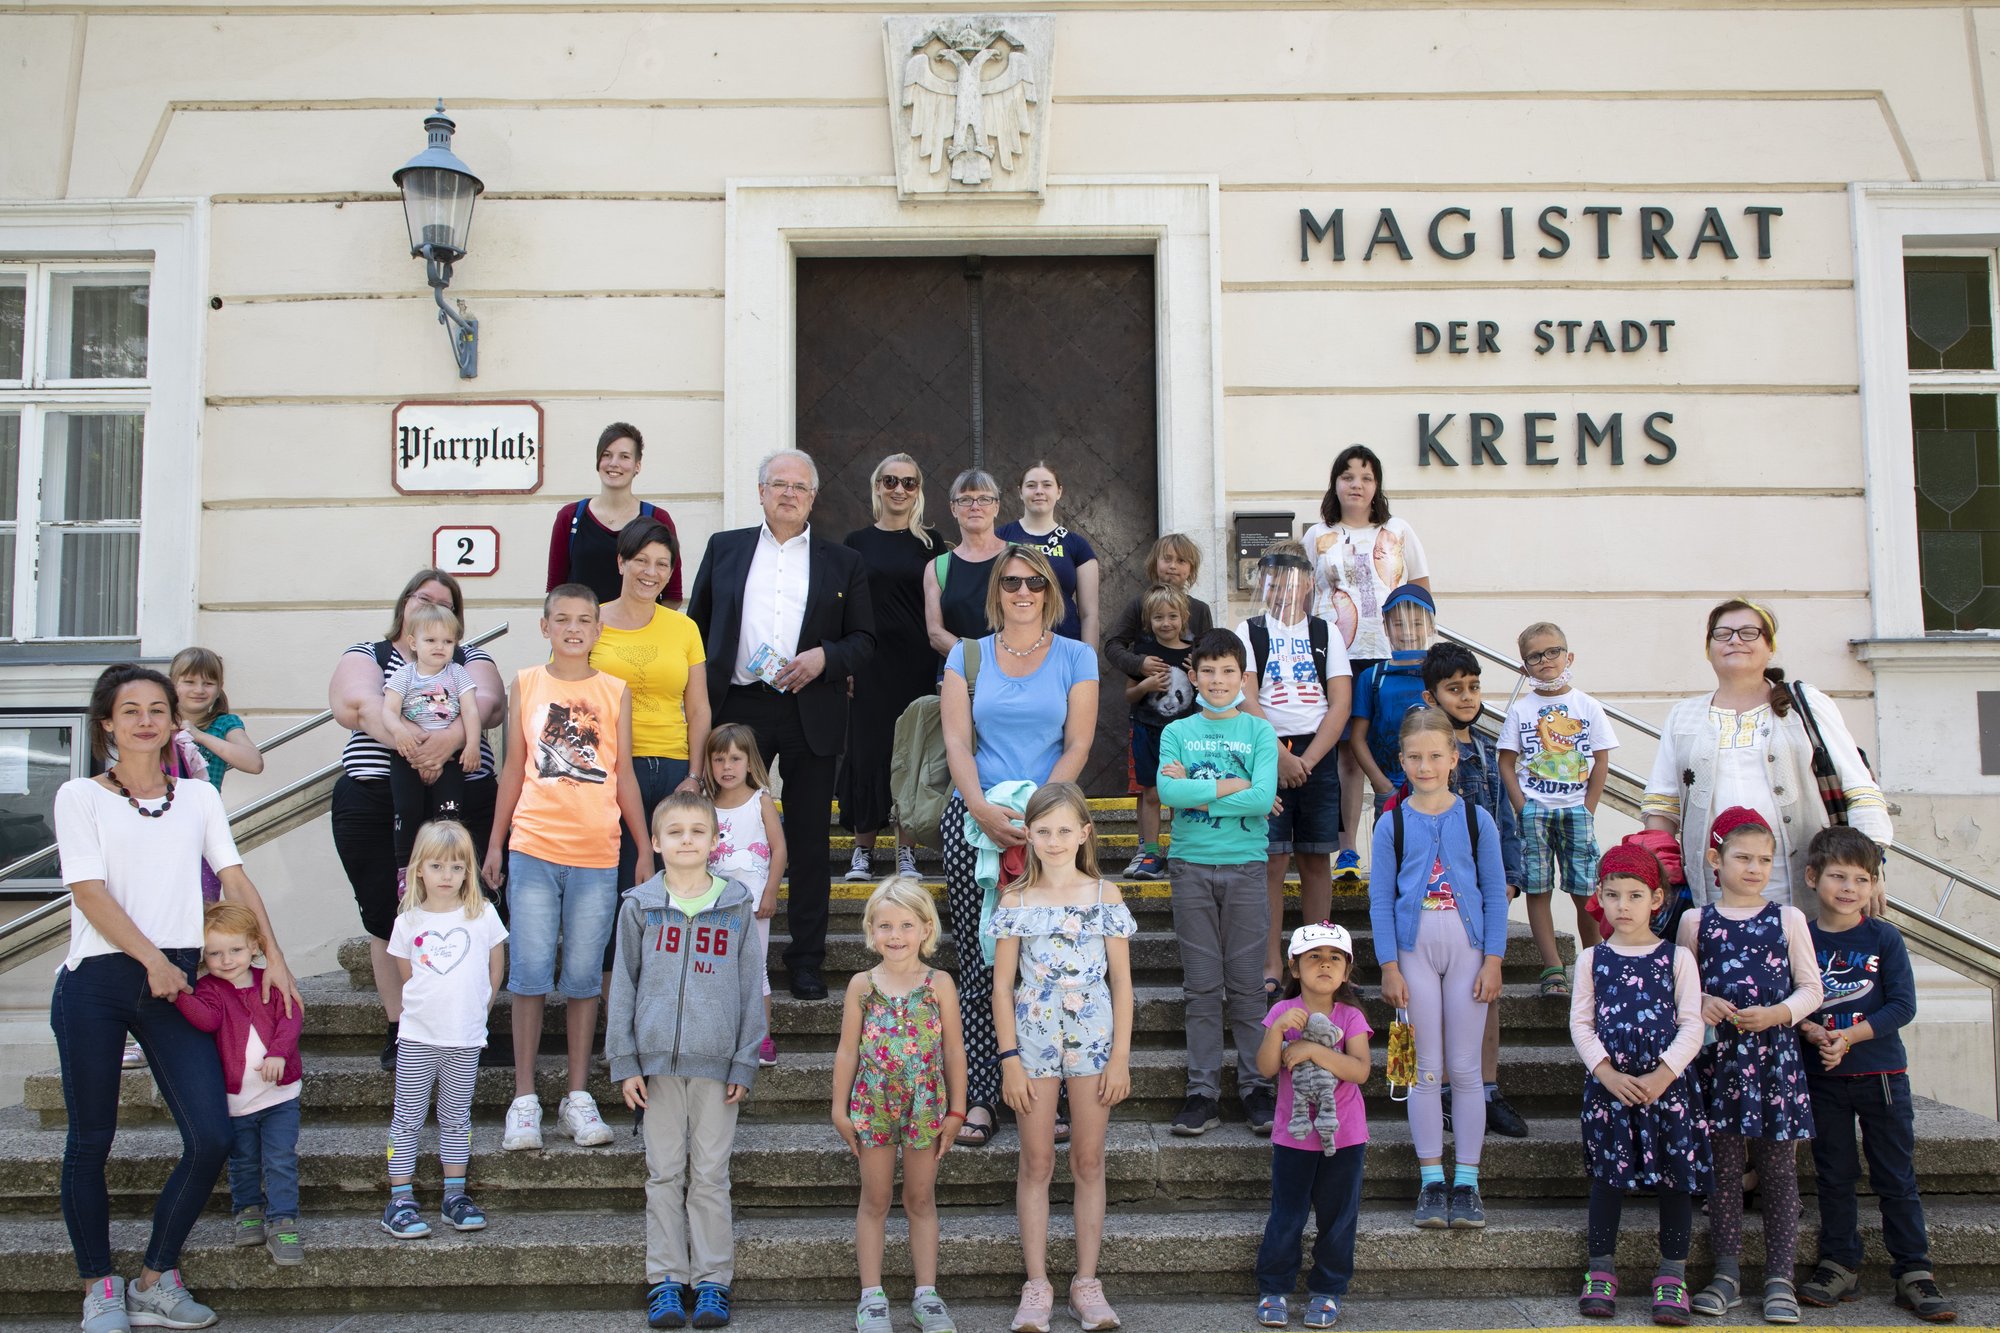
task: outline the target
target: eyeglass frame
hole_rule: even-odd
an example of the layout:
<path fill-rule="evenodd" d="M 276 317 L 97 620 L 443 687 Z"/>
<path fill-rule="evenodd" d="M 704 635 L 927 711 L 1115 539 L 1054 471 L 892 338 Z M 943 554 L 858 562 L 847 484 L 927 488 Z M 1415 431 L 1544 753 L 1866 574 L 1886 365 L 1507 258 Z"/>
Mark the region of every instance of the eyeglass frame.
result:
<path fill-rule="evenodd" d="M 761 489 L 768 489 L 780 494 L 804 497 L 816 495 L 816 487 L 810 483 L 785 480 L 771 480 L 758 483 Z"/>
<path fill-rule="evenodd" d="M 1523 663 L 1527 666 L 1536 666 L 1555 661 L 1561 655 L 1570 651 L 1566 644 L 1523 655 Z"/>
<path fill-rule="evenodd" d="M 1017 592 L 1025 590 L 1041 594 L 1048 590 L 1050 583 L 1047 577 L 1037 573 L 1028 575 L 1001 574 L 999 580 L 1001 590 L 1008 592 Z"/>
<path fill-rule="evenodd" d="M 966 493 L 952 497 L 949 503 L 953 507 L 976 507 L 983 508 L 989 506 L 998 507 L 1002 501 L 998 495 Z"/>
<path fill-rule="evenodd" d="M 1770 637 L 1766 626 L 1760 625 L 1718 626 L 1711 630 L 1708 637 L 1710 642 L 1719 644 L 1734 641 L 1752 644 L 1762 641 Z"/>

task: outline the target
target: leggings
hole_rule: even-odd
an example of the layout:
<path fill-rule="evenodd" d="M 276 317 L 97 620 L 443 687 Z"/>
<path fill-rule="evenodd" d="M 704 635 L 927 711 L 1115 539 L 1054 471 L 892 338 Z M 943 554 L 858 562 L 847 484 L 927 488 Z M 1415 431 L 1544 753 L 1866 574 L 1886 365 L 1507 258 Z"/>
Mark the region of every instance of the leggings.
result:
<path fill-rule="evenodd" d="M 1711 1247 L 1717 1257 L 1738 1257 L 1741 1252 L 1743 1196 L 1742 1186 L 1747 1156 L 1755 1158 L 1759 1174 L 1766 1253 L 1765 1278 L 1792 1281 L 1796 1263 L 1800 1203 L 1795 1140 L 1747 1139 L 1737 1134 L 1713 1132 L 1711 1138 L 1715 1185 L 1709 1200 Z"/>
<path fill-rule="evenodd" d="M 1625 1191 L 1618 1186 L 1592 1181 L 1588 1209 L 1588 1254 L 1592 1256 L 1615 1256 Z M 1660 1221 L 1659 1244 L 1663 1260 L 1685 1262 L 1689 1254 L 1693 1209 L 1692 1197 L 1688 1192 L 1661 1187 L 1657 1190 Z"/>
<path fill-rule="evenodd" d="M 1409 991 L 1408 1011 L 1414 1032 L 1418 1073 L 1408 1101 L 1408 1115 L 1417 1157 L 1422 1161 L 1443 1157 L 1442 1078 L 1447 1066 L 1454 1097 L 1454 1140 L 1458 1163 L 1476 1167 L 1481 1159 L 1486 1117 L 1481 1057 L 1487 1006 L 1472 999 L 1472 988 L 1485 956 L 1467 940 L 1465 924 L 1456 911 L 1420 911 L 1416 949 L 1399 955 L 1399 964 Z"/>
<path fill-rule="evenodd" d="M 435 1090 L 440 1162 L 447 1167 L 466 1165 L 470 1155 L 470 1114 L 481 1048 L 439 1048 L 404 1039 L 398 1041 L 395 1075 L 395 1105 L 390 1131 L 388 1174 L 391 1180 L 407 1179 L 414 1175 L 422 1128 Z"/>
<path fill-rule="evenodd" d="M 975 880 L 976 854 L 964 837 L 965 802 L 956 792 L 947 803 L 940 826 L 950 922 L 958 957 L 957 982 L 966 1055 L 969 1105 L 996 1108 L 999 1101 L 998 1047 L 992 1008 L 993 972 L 982 953 L 980 942 L 980 914 L 984 894 Z"/>

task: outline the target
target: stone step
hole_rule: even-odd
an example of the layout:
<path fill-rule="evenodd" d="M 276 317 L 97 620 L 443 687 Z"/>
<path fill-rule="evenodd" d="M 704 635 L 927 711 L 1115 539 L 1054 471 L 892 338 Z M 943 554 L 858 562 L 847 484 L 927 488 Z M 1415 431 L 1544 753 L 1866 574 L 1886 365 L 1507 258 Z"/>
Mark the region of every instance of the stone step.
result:
<path fill-rule="evenodd" d="M 384 1032 L 383 1012 L 373 989 L 356 990 L 346 973 L 330 973 L 300 983 L 306 1007 L 303 1046 L 309 1060 L 316 1054 L 357 1054 L 379 1050 Z M 1535 1041 L 1554 1044 L 1568 1038 L 1569 1000 L 1564 997 L 1542 997 L 1531 982 L 1506 985 L 1500 1003 L 1503 1042 Z M 772 995 L 772 1030 L 784 1051 L 831 1050 L 840 1034 L 842 1008 L 837 1001 L 798 1001 L 781 987 Z M 1144 985 L 1134 987 L 1134 1047 L 1182 1045 L 1185 1037 L 1185 1002 L 1181 987 Z M 545 1006 L 543 1051 L 549 1055 L 561 1052 L 566 1020 L 561 996 L 551 996 Z M 511 1005 L 505 992 L 496 997 L 489 1020 L 490 1041 L 504 1044 L 511 1039 Z M 1362 1007 L 1384 1041 L 1391 1011 L 1371 994 Z"/>
<path fill-rule="evenodd" d="M 306 1263 L 277 1269 L 261 1251 L 233 1249 L 225 1217 L 199 1221 L 185 1250 L 183 1268 L 197 1295 L 223 1310 L 485 1310 L 539 1308 L 559 1289 L 565 1307 L 611 1309 L 636 1322 L 644 1284 L 644 1217 L 630 1208 L 603 1212 L 496 1212 L 483 1232 L 398 1241 L 382 1232 L 374 1210 L 302 1219 Z M 1575 1204 L 1540 1206 L 1495 1200 L 1484 1232 L 1418 1231 L 1404 1202 L 1365 1202 L 1358 1224 L 1353 1295 L 1569 1295 L 1586 1260 L 1582 1207 Z M 1261 1209 L 1203 1211 L 1120 1208 L 1109 1213 L 1100 1270 L 1111 1300 L 1179 1294 L 1248 1298 L 1265 1217 Z M 740 1305 L 852 1300 L 855 1268 L 852 1214 L 833 1210 L 817 1216 L 738 1216 L 734 1296 Z M 10 1314 L 75 1313 L 77 1287 L 71 1246 L 60 1220 L 0 1217 L 0 1289 Z M 1011 1297 L 1021 1283 L 1018 1228 L 1012 1212 L 961 1213 L 943 1212 L 940 1262 L 950 1298 Z M 1934 1261 L 1950 1283 L 1963 1289 L 2000 1282 L 1992 1201 L 1938 1195 L 1926 1200 Z M 1656 1262 L 1656 1220 L 1651 1206 L 1637 1201 L 1626 1211 L 1619 1266 L 1636 1290 Z M 150 1223 L 134 1218 L 111 1225 L 117 1270 L 136 1272 Z M 1073 1229 L 1066 1211 L 1050 1221 L 1050 1266 L 1060 1279 L 1075 1268 Z M 907 1291 L 909 1264 L 905 1227 L 895 1218 L 889 1225 L 886 1271 L 894 1290 Z M 1864 1210 L 1868 1281 L 1878 1294 L 1888 1285 L 1878 1222 Z M 1746 1218 L 1742 1257 L 1754 1280 L 1764 1252 L 1760 1218 Z M 1710 1261 L 1705 1221 L 1697 1219 L 1691 1259 L 1698 1274 Z M 1810 1208 L 1800 1230 L 1800 1254 L 1811 1255 L 1817 1243 L 1817 1218 Z"/>
<path fill-rule="evenodd" d="M 1106 1177 L 1109 1202 L 1122 1207 L 1262 1207 L 1268 1196 L 1271 1145 L 1240 1123 L 1227 1124 L 1197 1139 L 1175 1138 L 1164 1123 L 1133 1120 L 1118 1111 L 1106 1137 Z M 638 1208 L 643 1204 L 644 1147 L 621 1112 L 610 1145 L 580 1149 L 545 1126 L 543 1151 L 503 1152 L 498 1123 L 479 1124 L 473 1134 L 473 1181 L 482 1203 L 497 1212 Z M 740 1123 L 731 1157 L 732 1198 L 739 1209 L 776 1211 L 857 1206 L 859 1184 L 854 1161 L 825 1119 L 806 1124 Z M 1530 1119 L 1527 1139 L 1487 1138 L 1483 1149 L 1482 1192 L 1488 1200 L 1584 1199 L 1588 1193 L 1576 1116 Z M 314 1123 L 302 1129 L 299 1152 L 303 1211 L 313 1215 L 380 1204 L 383 1187 L 383 1125 Z M 1928 1194 L 1990 1193 L 2000 1177 L 2000 1126 L 1970 1113 L 1920 1099 L 1917 1106 L 1916 1169 Z M 57 1189 L 64 1136 L 36 1129 L 28 1113 L 10 1107 L 0 1118 L 0 1212 L 43 1212 Z M 109 1175 L 114 1213 L 147 1216 L 180 1154 L 180 1135 L 167 1125 L 122 1130 Z M 951 1151 L 940 1164 L 938 1198 L 941 1205 L 1007 1207 L 1014 1197 L 1017 1140 L 1007 1131 L 991 1147 Z M 1365 1197 L 1407 1201 L 1413 1196 L 1416 1165 L 1406 1117 L 1393 1114 L 1372 1120 L 1364 1181 Z M 432 1135 L 427 1135 L 418 1173 L 419 1191 L 433 1197 L 440 1183 Z M 1059 1161 L 1055 1186 L 1058 1199 L 1069 1199 L 1068 1168 Z M 1812 1190 L 1811 1153 L 1798 1153 L 1805 1189 Z M 226 1178 L 210 1207 L 228 1211 Z"/>

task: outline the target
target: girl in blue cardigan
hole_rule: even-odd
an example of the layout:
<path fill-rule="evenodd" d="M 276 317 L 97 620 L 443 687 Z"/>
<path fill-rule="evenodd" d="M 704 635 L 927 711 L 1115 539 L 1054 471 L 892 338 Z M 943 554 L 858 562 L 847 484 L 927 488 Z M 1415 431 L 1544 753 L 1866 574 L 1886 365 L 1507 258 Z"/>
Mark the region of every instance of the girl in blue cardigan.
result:
<path fill-rule="evenodd" d="M 1486 1119 L 1480 1059 L 1488 1005 L 1499 998 L 1507 931 L 1507 895 L 1498 830 L 1491 816 L 1451 794 L 1450 784 L 1459 756 L 1451 719 L 1437 708 L 1409 710 L 1399 732 L 1401 756 L 1410 794 L 1375 822 L 1370 881 L 1370 914 L 1385 1003 L 1408 1011 L 1415 1038 L 1418 1074 L 1408 1102 L 1412 1136 L 1420 1167 L 1420 1192 L 1414 1220 L 1419 1228 L 1484 1228 L 1485 1218 L 1477 1180 Z M 1457 1169 L 1449 1190 L 1444 1181 L 1441 1075 L 1447 1067 L 1454 1092 Z"/>

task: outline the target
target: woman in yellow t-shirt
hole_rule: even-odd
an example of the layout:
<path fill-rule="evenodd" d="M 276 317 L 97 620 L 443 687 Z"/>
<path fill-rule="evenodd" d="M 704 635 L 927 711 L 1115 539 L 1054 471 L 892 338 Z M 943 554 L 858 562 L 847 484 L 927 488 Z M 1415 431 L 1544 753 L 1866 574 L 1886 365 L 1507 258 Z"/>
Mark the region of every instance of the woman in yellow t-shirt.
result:
<path fill-rule="evenodd" d="M 689 617 L 656 601 L 680 563 L 677 539 L 670 528 L 645 516 L 622 528 L 617 539 L 617 566 L 621 579 L 621 595 L 601 606 L 602 633 L 590 657 L 592 667 L 623 680 L 631 690 L 633 762 L 648 827 L 655 805 L 677 787 L 697 788 L 690 774 L 690 753 L 700 753 L 711 724 L 705 673 L 694 669 L 706 661 L 699 630 Z M 618 884 L 628 886 L 636 861 L 636 849 L 628 832 L 621 837 Z"/>

